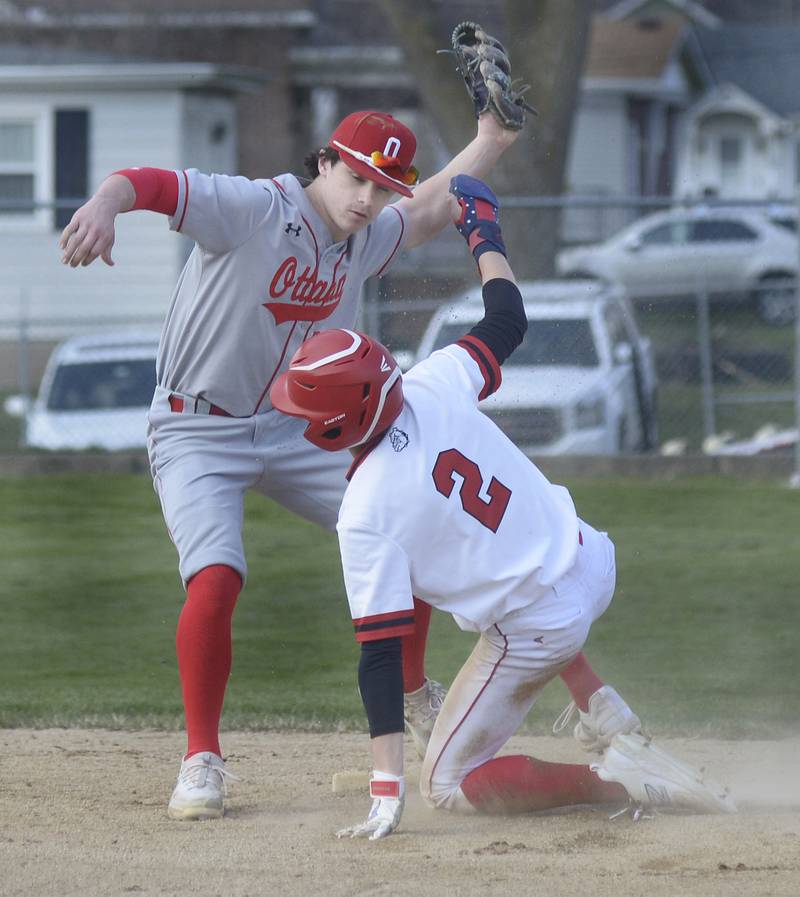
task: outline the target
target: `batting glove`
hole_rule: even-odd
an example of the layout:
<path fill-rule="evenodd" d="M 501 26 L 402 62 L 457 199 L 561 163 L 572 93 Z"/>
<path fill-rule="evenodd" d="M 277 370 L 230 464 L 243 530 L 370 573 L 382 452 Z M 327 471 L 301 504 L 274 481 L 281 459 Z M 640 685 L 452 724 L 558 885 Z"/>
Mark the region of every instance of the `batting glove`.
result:
<path fill-rule="evenodd" d="M 392 833 L 399 825 L 404 805 L 405 783 L 403 776 L 397 776 L 375 770 L 370 779 L 370 793 L 373 798 L 373 803 L 367 821 L 338 831 L 337 838 L 350 837 L 350 838 L 367 837 L 371 840 L 381 839 Z"/>
<path fill-rule="evenodd" d="M 454 224 L 465 239 L 476 261 L 487 251 L 498 251 L 505 257 L 507 253 L 503 240 L 498 219 L 498 199 L 492 190 L 481 181 L 470 176 L 461 174 L 451 178 L 450 191 L 456 198 L 461 208 L 461 216 Z"/>

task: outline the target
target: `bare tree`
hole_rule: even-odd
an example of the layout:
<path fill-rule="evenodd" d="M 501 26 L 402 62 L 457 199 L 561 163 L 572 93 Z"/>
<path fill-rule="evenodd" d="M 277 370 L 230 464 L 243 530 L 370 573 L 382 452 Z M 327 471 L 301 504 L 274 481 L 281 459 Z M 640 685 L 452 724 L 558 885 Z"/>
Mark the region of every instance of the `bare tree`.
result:
<path fill-rule="evenodd" d="M 528 123 L 523 134 L 492 175 L 491 181 L 498 194 L 556 196 L 563 192 L 569 139 L 585 60 L 592 5 L 589 0 L 503 0 L 505 28 L 496 34 L 510 52 L 513 74 L 532 84 L 527 97 L 540 114 Z M 443 45 L 437 5 L 413 0 L 377 0 L 408 60 L 409 67 L 425 87 L 421 99 L 439 125 L 443 141 L 453 153 L 474 135 L 474 123 L 467 114 L 463 83 L 454 75 L 452 58 L 434 52 Z M 504 233 L 513 265 L 520 276 L 550 276 L 558 242 L 559 214 L 554 208 L 521 214 L 504 213 Z M 457 24 L 458 6 L 452 3 L 453 25 Z"/>

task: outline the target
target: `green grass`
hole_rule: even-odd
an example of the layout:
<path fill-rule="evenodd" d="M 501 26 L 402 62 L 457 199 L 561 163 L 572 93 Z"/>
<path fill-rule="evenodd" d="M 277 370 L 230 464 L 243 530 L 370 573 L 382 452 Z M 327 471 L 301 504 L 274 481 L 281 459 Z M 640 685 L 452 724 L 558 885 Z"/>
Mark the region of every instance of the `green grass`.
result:
<path fill-rule="evenodd" d="M 796 730 L 800 690 L 800 662 L 795 639 L 800 630 L 798 509 L 800 493 L 776 485 L 721 479 L 690 479 L 674 481 L 581 480 L 569 484 L 582 517 L 610 533 L 617 546 L 619 574 L 617 595 L 608 612 L 594 627 L 586 650 L 600 674 L 615 685 L 661 734 L 773 735 Z M 149 480 L 142 476 L 0 478 L 0 606 L 4 639 L 0 660 L 0 726 L 90 725 L 175 728 L 183 724 L 173 638 L 183 596 L 175 560 Z M 291 516 L 256 495 L 248 500 L 245 534 L 251 575 L 234 618 L 234 666 L 223 723 L 226 728 L 361 728 L 365 724 L 356 686 L 357 649 L 348 615 L 334 536 Z M 460 632 L 450 618 L 435 612 L 429 643 L 428 673 L 449 683 L 471 648 L 475 636 Z M 530 731 L 544 732 L 568 698 L 560 681 L 549 688 L 527 724 Z"/>

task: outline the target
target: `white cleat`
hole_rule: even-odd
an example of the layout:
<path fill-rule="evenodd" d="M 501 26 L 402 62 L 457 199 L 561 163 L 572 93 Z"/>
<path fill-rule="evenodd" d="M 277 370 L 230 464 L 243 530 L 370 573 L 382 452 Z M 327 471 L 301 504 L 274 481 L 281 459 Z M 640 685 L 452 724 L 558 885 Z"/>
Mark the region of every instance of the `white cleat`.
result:
<path fill-rule="evenodd" d="M 168 806 L 168 814 L 170 818 L 178 820 L 202 820 L 222 817 L 224 813 L 224 798 L 227 793 L 226 778 L 239 779 L 226 770 L 222 758 L 211 752 L 201 752 L 182 761 L 176 784 Z"/>
<path fill-rule="evenodd" d="M 420 759 L 424 758 L 433 728 L 447 693 L 445 688 L 438 682 L 426 678 L 425 683 L 418 690 L 404 695 L 404 718 L 407 729 L 411 735 L 418 755 Z"/>
<path fill-rule="evenodd" d="M 614 736 L 601 761 L 590 766 L 603 781 L 620 783 L 627 791 L 632 801 L 645 809 L 688 811 L 699 813 L 736 813 L 736 807 L 726 788 L 705 777 L 701 771 L 676 759 L 649 739 L 639 734 L 632 733 Z"/>

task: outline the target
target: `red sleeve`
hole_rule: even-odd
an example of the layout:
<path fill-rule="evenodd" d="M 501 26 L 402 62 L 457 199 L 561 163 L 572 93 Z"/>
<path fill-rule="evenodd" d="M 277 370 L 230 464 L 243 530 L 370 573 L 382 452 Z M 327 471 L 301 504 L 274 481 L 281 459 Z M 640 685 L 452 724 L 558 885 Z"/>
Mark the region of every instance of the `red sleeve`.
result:
<path fill-rule="evenodd" d="M 171 216 L 175 215 L 178 199 L 178 183 L 176 171 L 145 167 L 124 169 L 114 172 L 127 178 L 133 186 L 136 194 L 135 202 L 131 210 L 148 210 Z"/>

